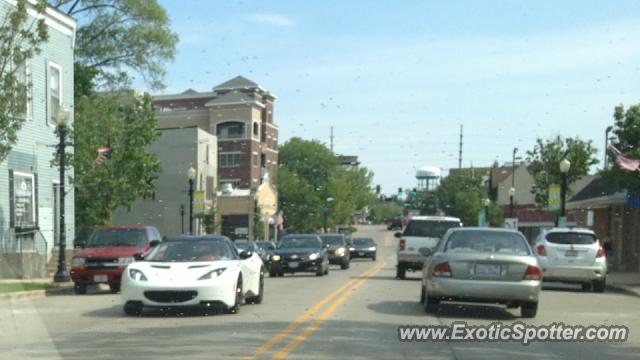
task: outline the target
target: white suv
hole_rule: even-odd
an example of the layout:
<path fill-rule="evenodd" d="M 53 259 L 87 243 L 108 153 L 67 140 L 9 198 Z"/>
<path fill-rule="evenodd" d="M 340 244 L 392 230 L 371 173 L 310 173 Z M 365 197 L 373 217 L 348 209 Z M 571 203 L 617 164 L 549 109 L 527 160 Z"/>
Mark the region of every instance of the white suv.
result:
<path fill-rule="evenodd" d="M 407 270 L 418 271 L 422 269 L 424 261 L 427 258 L 421 253 L 421 249 L 434 249 L 442 237 L 450 228 L 463 226 L 459 218 L 440 216 L 415 216 L 410 219 L 403 231 L 395 234 L 399 240 L 397 250 L 397 271 L 396 278 L 400 279 L 404 279 Z"/>
<path fill-rule="evenodd" d="M 582 284 L 583 290 L 588 290 L 593 286 L 594 292 L 604 292 L 606 284 L 607 266 L 605 252 L 593 230 L 581 228 L 553 228 L 540 234 L 534 244 L 534 250 L 543 271 L 543 280 Z"/>

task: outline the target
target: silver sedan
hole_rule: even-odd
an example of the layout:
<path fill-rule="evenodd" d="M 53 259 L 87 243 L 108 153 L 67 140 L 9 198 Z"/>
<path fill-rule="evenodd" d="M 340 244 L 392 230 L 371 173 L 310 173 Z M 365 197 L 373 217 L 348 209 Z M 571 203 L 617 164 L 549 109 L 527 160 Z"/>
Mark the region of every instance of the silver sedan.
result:
<path fill-rule="evenodd" d="M 541 289 L 542 272 L 538 262 L 524 236 L 518 231 L 494 228 L 453 228 L 446 233 L 434 250 L 424 248 L 420 250 L 427 258 L 423 270 L 421 294 L 421 300 L 427 312 L 436 312 L 440 301 L 459 301 L 503 304 L 510 308 L 520 307 L 522 317 L 536 317 L 539 293 Z"/>

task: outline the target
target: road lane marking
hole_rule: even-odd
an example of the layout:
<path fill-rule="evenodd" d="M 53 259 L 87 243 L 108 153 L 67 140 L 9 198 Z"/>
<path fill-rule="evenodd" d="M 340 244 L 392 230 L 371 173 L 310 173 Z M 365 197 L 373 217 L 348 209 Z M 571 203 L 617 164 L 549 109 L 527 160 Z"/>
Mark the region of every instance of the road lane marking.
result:
<path fill-rule="evenodd" d="M 302 314 L 278 333 L 258 347 L 255 351 L 253 355 L 241 358 L 244 360 L 252 360 L 268 351 L 283 340 L 288 335 L 299 327 L 312 316 L 319 312 L 322 307 L 336 297 L 342 292 L 363 277 L 368 276 L 374 272 L 374 270 L 378 267 L 374 266 L 361 274 L 356 278 L 350 280 L 335 290 Z"/>
<path fill-rule="evenodd" d="M 382 262 L 371 269 L 371 271 L 360 276 L 358 281 L 353 284 L 348 291 L 346 291 L 334 302 L 330 305 L 299 334 L 292 339 L 285 347 L 276 353 L 271 359 L 281 360 L 286 358 L 289 353 L 294 350 L 310 335 L 319 329 L 323 322 L 327 320 L 337 309 L 341 305 L 350 297 L 354 294 L 356 290 L 360 287 L 372 276 L 384 268 L 384 263 Z"/>

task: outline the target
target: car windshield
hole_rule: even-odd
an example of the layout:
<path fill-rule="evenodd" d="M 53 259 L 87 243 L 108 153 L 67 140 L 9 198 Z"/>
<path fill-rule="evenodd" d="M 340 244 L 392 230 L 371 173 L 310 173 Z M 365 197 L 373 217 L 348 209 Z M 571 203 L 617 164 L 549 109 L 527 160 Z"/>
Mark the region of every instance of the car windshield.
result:
<path fill-rule="evenodd" d="M 407 225 L 404 231 L 403 235 L 408 236 L 425 237 L 440 238 L 451 228 L 460 227 L 460 221 L 449 221 L 427 220 L 411 220 Z"/>
<path fill-rule="evenodd" d="M 226 260 L 234 259 L 234 255 L 227 244 L 219 240 L 206 240 L 202 241 L 186 240 L 184 241 L 166 241 L 155 247 L 145 260 L 159 262 L 198 262 Z"/>
<path fill-rule="evenodd" d="M 294 237 L 288 238 L 288 237 L 280 240 L 280 242 L 277 247 L 281 249 L 300 248 L 321 248 L 321 243 L 317 238 L 307 237 Z"/>
<path fill-rule="evenodd" d="M 445 252 L 450 252 L 457 253 L 461 252 L 468 253 L 492 253 L 510 255 L 531 255 L 525 239 L 518 234 L 509 232 L 497 231 L 456 231 L 449 237 L 445 247 Z"/>
<path fill-rule="evenodd" d="M 248 241 L 244 241 L 236 240 L 235 242 L 235 246 L 236 246 L 238 250 L 250 250 L 251 248 L 251 243 Z"/>
<path fill-rule="evenodd" d="M 550 243 L 561 244 L 584 245 L 593 244 L 596 242 L 596 238 L 593 234 L 579 233 L 570 233 L 557 232 L 553 233 L 547 233 L 546 238 Z"/>
<path fill-rule="evenodd" d="M 338 236 L 324 235 L 326 236 L 321 236 L 321 237 L 323 244 L 336 246 L 343 245 L 345 241 L 343 236 Z"/>
<path fill-rule="evenodd" d="M 147 245 L 146 231 L 143 229 L 98 229 L 93 234 L 87 243 L 87 247 L 101 247 L 120 246 L 143 247 Z"/>
<path fill-rule="evenodd" d="M 375 244 L 372 238 L 356 238 L 354 239 L 353 240 L 353 245 L 365 246 L 369 245 L 373 245 Z"/>

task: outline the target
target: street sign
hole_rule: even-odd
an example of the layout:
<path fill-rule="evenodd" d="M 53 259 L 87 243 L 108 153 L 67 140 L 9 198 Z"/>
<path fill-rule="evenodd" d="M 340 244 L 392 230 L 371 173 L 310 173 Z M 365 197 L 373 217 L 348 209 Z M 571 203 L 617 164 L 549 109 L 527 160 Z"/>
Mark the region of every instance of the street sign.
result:
<path fill-rule="evenodd" d="M 194 215 L 203 215 L 205 212 L 205 203 L 206 205 L 205 192 L 203 191 L 196 191 L 194 194 Z"/>
<path fill-rule="evenodd" d="M 508 229 L 518 230 L 518 219 L 516 218 L 505 218 L 504 223 L 504 227 Z"/>
<path fill-rule="evenodd" d="M 548 207 L 550 211 L 558 211 L 560 210 L 561 198 L 561 189 L 559 185 L 554 184 L 549 186 L 548 203 Z"/>

